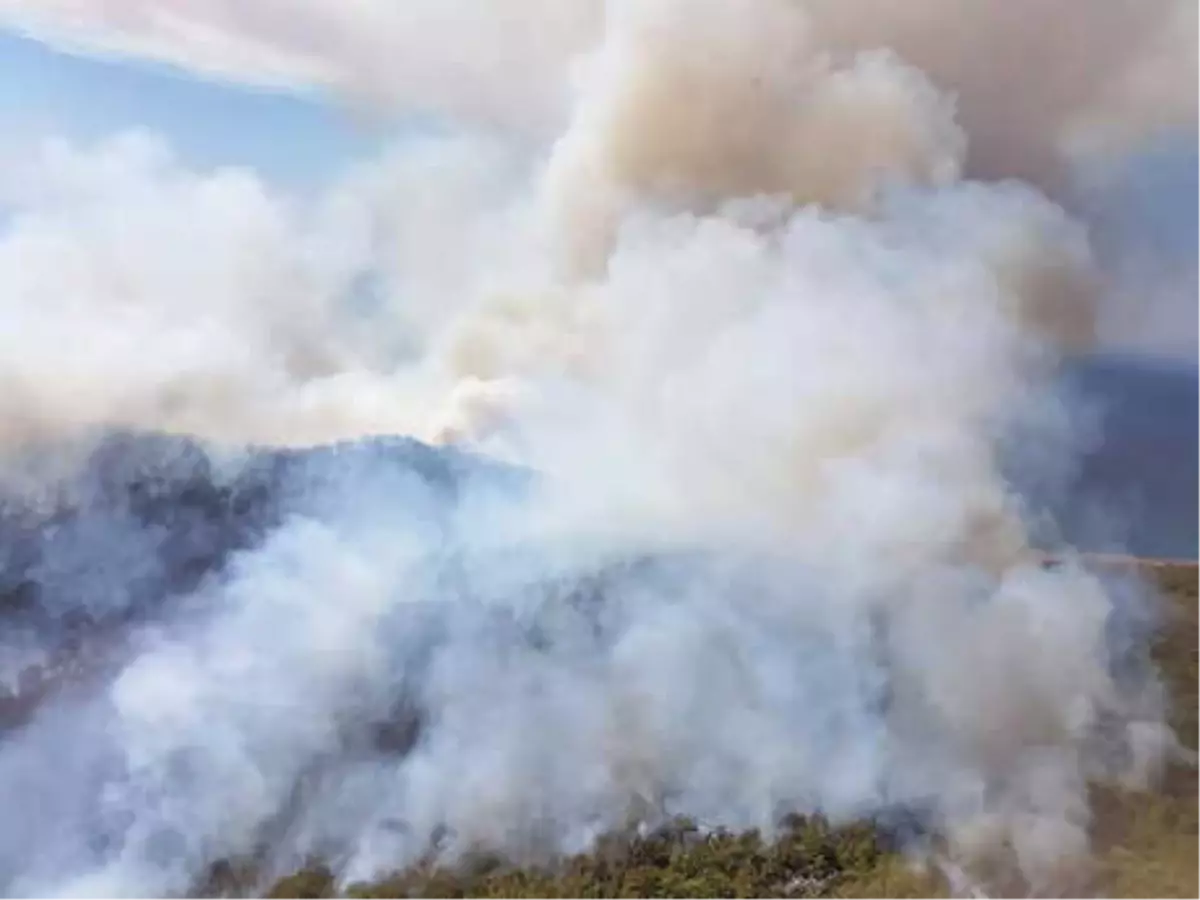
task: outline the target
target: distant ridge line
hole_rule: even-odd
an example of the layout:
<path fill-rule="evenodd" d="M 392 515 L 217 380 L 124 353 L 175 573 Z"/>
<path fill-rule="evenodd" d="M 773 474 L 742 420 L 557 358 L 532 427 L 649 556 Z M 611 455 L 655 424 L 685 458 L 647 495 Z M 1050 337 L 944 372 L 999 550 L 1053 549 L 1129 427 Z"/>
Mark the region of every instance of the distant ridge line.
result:
<path fill-rule="evenodd" d="M 1089 562 L 1105 565 L 1130 566 L 1139 566 L 1159 568 L 1175 567 L 1184 568 L 1200 568 L 1200 561 L 1193 559 L 1144 557 L 1124 554 L 1091 552 L 1080 552 L 1077 557 Z M 1063 557 L 1051 554 L 1043 556 L 1043 561 L 1049 564 L 1063 561 Z"/>

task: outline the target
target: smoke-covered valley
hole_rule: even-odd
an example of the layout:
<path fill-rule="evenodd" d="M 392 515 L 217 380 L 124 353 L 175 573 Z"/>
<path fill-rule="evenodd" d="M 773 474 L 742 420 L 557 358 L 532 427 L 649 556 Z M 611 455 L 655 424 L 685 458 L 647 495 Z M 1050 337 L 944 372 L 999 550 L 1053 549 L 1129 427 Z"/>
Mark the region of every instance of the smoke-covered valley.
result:
<path fill-rule="evenodd" d="M 190 171 L 156 136 L 135 132 L 89 147 L 58 141 L 24 148 L 0 176 L 0 677 L 0 788 L 19 815 L 0 825 L 0 881 L 6 894 L 110 896 L 187 892 L 215 860 L 258 852 L 276 875 L 318 855 L 346 882 L 400 867 L 437 847 L 448 857 L 480 848 L 528 861 L 577 850 L 612 828 L 685 814 L 708 826 L 770 829 L 789 813 L 819 811 L 836 820 L 913 816 L 959 861 L 1005 844 L 1035 890 L 1087 851 L 1089 782 L 1148 784 L 1178 751 L 1147 645 L 1158 611 L 1150 586 L 1090 569 L 1079 548 L 1195 557 L 1195 403 L 1195 249 L 1145 236 L 1182 198 L 1143 179 L 1179 137 L 1194 152 L 1193 45 L 1176 46 L 1195 4 L 1097 2 L 1064 30 L 1021 3 L 917 3 L 657 0 L 556 5 L 542 40 L 486 3 L 418 4 L 426 17 L 355 5 L 181 4 L 181 13 L 240 47 L 271 47 L 281 71 L 317 72 L 355 102 L 441 112 L 440 127 L 405 139 L 315 197 L 286 195 L 245 170 Z M 154 16 L 131 17 L 124 40 L 165 52 Z"/>

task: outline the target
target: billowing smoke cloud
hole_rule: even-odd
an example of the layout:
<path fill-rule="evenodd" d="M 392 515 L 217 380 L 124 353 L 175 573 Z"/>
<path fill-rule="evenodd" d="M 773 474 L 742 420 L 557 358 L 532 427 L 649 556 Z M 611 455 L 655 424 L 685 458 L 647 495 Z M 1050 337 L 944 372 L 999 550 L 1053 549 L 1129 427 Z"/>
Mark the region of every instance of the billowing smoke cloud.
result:
<path fill-rule="evenodd" d="M 0 251 L 5 388 L 0 436 L 5 445 L 84 424 L 118 422 L 240 440 L 307 442 L 373 431 L 416 431 L 423 402 L 414 394 L 415 375 L 399 365 L 426 349 L 428 337 L 470 292 L 475 274 L 457 253 L 486 265 L 487 255 L 502 248 L 507 173 L 514 165 L 502 150 L 476 141 L 407 146 L 402 155 L 355 174 L 313 208 L 272 193 L 253 173 L 233 170 L 198 175 L 179 167 L 159 140 L 131 133 L 85 153 L 64 144 L 48 144 L 34 160 L 10 168 L 2 185 L 11 214 Z"/>
<path fill-rule="evenodd" d="M 334 4 L 311 0 L 267 0 L 251 5 L 221 0 L 185 0 L 166 7 L 152 2 L 93 3 L 88 0 L 0 0 L 0 22 L 75 50 L 145 56 L 223 78 L 285 88 L 330 87 L 382 109 L 421 109 L 547 133 L 571 114 L 570 77 L 579 53 L 596 45 L 612 22 L 614 11 L 600 0 L 521 0 L 520 4 L 424 0 L 399 5 L 373 0 Z M 1065 142 L 1116 144 L 1162 127 L 1196 125 L 1196 6 L 1186 0 L 1096 0 L 1085 15 L 1047 0 L 962 4 L 949 0 L 918 0 L 900 5 L 880 0 L 801 0 L 788 4 L 786 28 L 795 29 L 800 14 L 814 30 L 820 51 L 841 55 L 890 46 L 944 88 L 955 92 L 980 170 L 991 176 L 1048 177 Z"/>
<path fill-rule="evenodd" d="M 548 134 L 480 111 L 487 128 L 403 144 L 311 203 L 279 197 L 248 172 L 188 173 L 153 139 L 135 135 L 86 151 L 54 144 L 0 183 L 10 215 L 0 249 L 0 433 L 16 492 L 55 511 L 27 578 L 42 595 L 68 600 L 88 583 L 91 608 L 119 625 L 101 663 L 49 694 L 0 739 L 0 786 L 29 819 L 0 828 L 0 874 L 10 892 L 107 895 L 185 890 L 216 858 L 262 852 L 267 872 L 319 852 L 348 880 L 406 863 L 437 845 L 449 855 L 479 846 L 527 858 L 575 848 L 625 821 L 686 813 L 710 825 L 767 827 L 792 809 L 848 818 L 914 809 L 963 856 L 1008 842 L 1035 886 L 1087 850 L 1087 780 L 1149 778 L 1170 746 L 1154 674 L 1139 663 L 1140 592 L 1103 581 L 1075 562 L 1044 570 L 1029 552 L 1037 515 L 1011 485 L 1001 452 L 1014 430 L 1043 476 L 1066 474 L 1080 438 L 1074 411 L 1051 379 L 1062 353 L 1090 344 L 1104 279 L 1081 223 L 1032 185 L 970 176 L 1043 173 L 1040 152 L 1109 80 L 1044 94 L 1026 113 L 1028 158 L 998 150 L 988 111 L 1005 109 L 968 64 L 983 30 L 1030 41 L 1030 19 L 982 3 L 966 22 L 935 2 L 877 9 L 862 32 L 848 33 L 841 7 L 764 0 L 609 3 L 600 39 L 546 52 L 577 73 Z M 85 478 L 29 488 L 28 454 L 112 426 L 194 434 L 223 445 L 312 443 L 398 432 L 519 462 L 538 474 L 515 484 L 446 476 L 416 444 L 382 455 L 340 450 L 261 471 L 237 455 L 171 457 L 197 480 L 242 497 L 281 497 L 245 538 L 187 556 L 193 581 L 164 579 L 182 522 L 128 509 Z M 421 47 L 410 65 L 475 57 L 440 32 L 330 4 L 369 33 Z M 295 43 L 309 19 L 233 4 L 193 7 L 194 20 L 246 23 Z M 439 5 L 473 42 L 523 27 L 488 5 Z M 5 653 L 34 659 L 71 624 L 53 610 Z M 540 108 L 550 87 L 524 70 L 490 87 Z M 453 80 L 396 79 L 396 90 L 469 116 L 442 93 Z M 1117 5 L 1095 16 L 1108 36 L 1128 27 Z M 930 44 L 933 10 L 948 16 L 946 45 Z M 122 563 L 95 582 L 97 546 Z M 208 519 L 242 507 L 229 498 L 212 503 Z M 132 34 L 164 20 L 131 18 Z M 517 51 L 503 40 L 483 60 Z M 184 506 L 208 509 L 198 487 Z"/>

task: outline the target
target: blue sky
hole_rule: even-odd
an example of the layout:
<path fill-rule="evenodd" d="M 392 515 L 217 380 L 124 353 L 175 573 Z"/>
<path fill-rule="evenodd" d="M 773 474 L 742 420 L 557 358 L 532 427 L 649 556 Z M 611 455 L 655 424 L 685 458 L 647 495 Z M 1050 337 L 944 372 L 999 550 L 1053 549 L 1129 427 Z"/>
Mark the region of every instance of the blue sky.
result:
<path fill-rule="evenodd" d="M 251 166 L 273 181 L 300 187 L 323 181 L 353 159 L 369 154 L 387 135 L 387 129 L 358 120 L 315 96 L 305 97 L 198 79 L 165 65 L 125 59 L 114 61 L 68 55 L 29 39 L 0 31 L 0 134 L 49 134 L 89 142 L 130 127 L 149 128 L 165 137 L 183 160 L 199 168 L 227 165 Z"/>

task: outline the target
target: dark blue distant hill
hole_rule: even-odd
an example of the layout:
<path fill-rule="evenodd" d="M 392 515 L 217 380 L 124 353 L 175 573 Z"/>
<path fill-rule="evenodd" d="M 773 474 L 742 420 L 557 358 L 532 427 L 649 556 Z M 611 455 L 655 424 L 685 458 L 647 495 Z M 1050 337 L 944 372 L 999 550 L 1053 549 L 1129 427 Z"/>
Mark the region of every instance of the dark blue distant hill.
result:
<path fill-rule="evenodd" d="M 1200 375 L 1195 364 L 1158 362 L 1126 357 L 1094 357 L 1073 362 L 1066 371 L 1066 380 L 1082 396 L 1095 404 L 1100 416 L 1099 443 L 1083 457 L 1080 472 L 1065 496 L 1052 505 L 1066 539 L 1084 549 L 1096 551 L 1122 551 L 1148 557 L 1196 559 L 1198 534 L 1198 412 Z"/>

